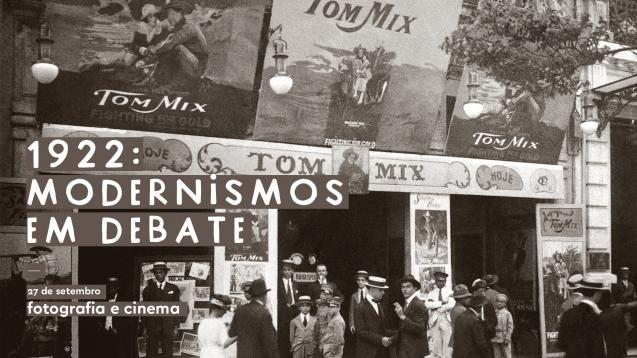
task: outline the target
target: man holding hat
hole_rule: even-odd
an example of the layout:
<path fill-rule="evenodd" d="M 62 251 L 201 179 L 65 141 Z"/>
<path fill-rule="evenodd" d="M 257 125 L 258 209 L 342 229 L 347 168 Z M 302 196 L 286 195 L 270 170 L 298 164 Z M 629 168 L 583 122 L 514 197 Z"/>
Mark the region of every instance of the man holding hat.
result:
<path fill-rule="evenodd" d="M 404 307 L 397 302 L 394 303 L 394 309 L 400 320 L 398 344 L 398 358 L 421 358 L 429 354 L 427 338 L 427 309 L 424 304 L 417 296 L 421 286 L 420 282 L 411 275 L 405 275 L 398 283 L 405 300 Z"/>
<path fill-rule="evenodd" d="M 432 358 L 451 358 L 451 351 L 449 344 L 452 332 L 450 312 L 455 305 L 455 301 L 453 297 L 453 291 L 447 288 L 446 285 L 448 274 L 441 272 L 434 272 L 435 286 L 433 290 L 426 295 L 425 305 L 429 311 L 429 321 L 428 323 L 433 342 L 433 347 Z"/>
<path fill-rule="evenodd" d="M 486 339 L 481 314 L 482 309 L 489 301 L 482 295 L 473 295 L 468 301 L 468 309 L 455 320 L 454 331 L 453 358 L 491 358 L 490 344 Z"/>
<path fill-rule="evenodd" d="M 630 280 L 630 269 L 627 267 L 623 267 L 619 269 L 619 279 L 617 283 L 613 285 L 612 289 L 613 296 L 616 302 L 621 303 L 626 303 L 631 302 L 637 300 L 637 294 L 635 289 L 635 285 Z"/>
<path fill-rule="evenodd" d="M 278 339 L 279 355 L 283 358 L 291 356 L 291 350 L 290 341 L 285 333 L 290 331 L 290 321 L 298 314 L 298 310 L 296 304 L 299 294 L 298 284 L 293 280 L 294 264 L 292 260 L 287 259 L 281 261 L 281 280 L 278 286 L 277 299 L 278 308 L 277 311 L 278 317 L 277 332 L 284 332 L 278 335 Z"/>
<path fill-rule="evenodd" d="M 147 358 L 154 358 L 159 357 L 168 358 L 172 358 L 173 345 L 172 341 L 177 337 L 179 325 L 181 320 L 179 317 L 143 317 L 142 320 L 147 338 Z M 180 289 L 175 285 L 166 281 L 166 276 L 169 269 L 165 262 L 154 262 L 152 270 L 155 277 L 149 280 L 142 293 L 142 298 L 144 302 L 180 302 Z M 161 356 L 157 353 L 160 343 L 162 347 L 162 352 Z"/>
<path fill-rule="evenodd" d="M 237 358 L 277 358 L 277 333 L 274 327 L 271 314 L 265 306 L 267 302 L 267 293 L 271 290 L 266 287 L 264 279 L 258 279 L 253 281 L 249 290 L 252 300 L 249 304 L 244 305 L 237 309 L 233 318 L 228 334 L 231 339 L 236 337 L 237 343 Z"/>
<path fill-rule="evenodd" d="M 350 333 L 355 334 L 354 314 L 355 306 L 359 304 L 364 301 L 367 295 L 366 284 L 369 276 L 368 271 L 360 270 L 356 272 L 354 277 L 356 281 L 357 286 L 357 290 L 351 296 L 349 310 L 349 317 Z"/>
<path fill-rule="evenodd" d="M 316 332 L 317 328 L 317 320 L 310 313 L 312 302 L 310 296 L 300 296 L 296 304 L 300 311 L 299 315 L 292 320 L 290 324 L 289 337 L 291 346 L 291 350 L 294 358 L 312 358 L 317 350 L 318 344 Z M 280 333 L 283 335 L 284 331 Z"/>
<path fill-rule="evenodd" d="M 385 324 L 385 317 L 386 317 L 382 303 L 382 299 L 388 287 L 385 278 L 373 276 L 369 276 L 367 284 L 368 295 L 364 301 L 355 307 L 356 347 L 356 358 L 389 358 L 389 347 L 397 340 L 397 334 L 386 329 Z"/>

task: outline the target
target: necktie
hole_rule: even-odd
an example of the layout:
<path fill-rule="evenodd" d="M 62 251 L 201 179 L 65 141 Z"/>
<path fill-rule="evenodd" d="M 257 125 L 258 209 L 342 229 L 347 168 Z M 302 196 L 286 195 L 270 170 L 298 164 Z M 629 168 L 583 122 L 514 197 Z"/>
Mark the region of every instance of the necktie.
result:
<path fill-rule="evenodd" d="M 288 305 L 292 305 L 293 301 L 291 285 L 290 284 L 290 280 L 287 280 L 287 287 L 286 298 L 286 302 Z"/>
<path fill-rule="evenodd" d="M 364 294 L 362 288 L 360 291 L 360 301 L 362 302 L 364 299 Z"/>
<path fill-rule="evenodd" d="M 306 327 L 307 327 L 307 316 L 304 316 L 303 322 L 303 326 Z"/>
<path fill-rule="evenodd" d="M 163 290 L 164 283 L 162 281 L 159 285 L 160 290 Z"/>
<path fill-rule="evenodd" d="M 438 300 L 442 302 L 443 300 L 442 293 L 442 289 L 439 289 L 439 295 Z"/>

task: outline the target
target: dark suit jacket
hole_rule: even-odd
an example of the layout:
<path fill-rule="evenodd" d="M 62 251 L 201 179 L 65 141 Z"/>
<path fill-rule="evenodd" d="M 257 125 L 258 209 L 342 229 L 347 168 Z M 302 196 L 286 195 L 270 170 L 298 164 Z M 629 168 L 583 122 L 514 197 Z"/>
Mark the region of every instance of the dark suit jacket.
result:
<path fill-rule="evenodd" d="M 472 310 L 468 309 L 459 316 L 456 321 L 454 327 L 454 331 L 453 358 L 490 358 L 490 343 L 486 341 L 483 323 Z"/>
<path fill-rule="evenodd" d="M 237 346 L 237 358 L 277 358 L 277 332 L 275 331 L 270 313 L 260 302 L 253 301 L 241 307 L 236 311 L 228 333 L 229 337 L 238 337 Z M 287 334 L 285 331 L 281 334 Z"/>
<path fill-rule="evenodd" d="M 166 282 L 164 286 L 163 290 L 159 289 L 155 280 L 151 279 L 143 290 L 142 297 L 144 302 L 180 302 L 180 291 L 178 287 L 172 283 Z M 142 321 L 149 335 L 157 335 L 172 336 L 175 326 L 179 325 L 182 319 L 178 317 L 144 317 Z"/>
<path fill-rule="evenodd" d="M 295 306 L 287 307 L 286 302 L 286 289 L 283 285 L 282 278 L 279 278 L 278 284 L 277 299 L 279 310 L 279 312 L 286 311 L 283 309 L 291 308 L 291 312 L 296 312 Z M 300 285 L 292 279 L 292 290 L 295 304 L 297 302 L 300 295 Z M 295 314 L 290 317 L 290 320 L 294 318 L 297 315 Z"/>
<path fill-rule="evenodd" d="M 415 296 L 408 306 L 404 310 L 406 317 L 400 324 L 399 331 L 398 358 L 421 358 L 429 354 L 427 339 L 427 331 L 428 313 L 427 309 L 422 301 Z"/>
<path fill-rule="evenodd" d="M 382 337 L 391 337 L 395 343 L 397 336 L 394 332 L 391 332 L 386 329 L 384 320 L 379 316 L 370 302 L 367 300 L 356 306 L 354 315 L 355 319 L 356 335 L 356 358 L 370 358 L 387 356 L 389 350 L 382 346 Z M 379 304 L 379 309 L 383 318 L 387 316 L 381 303 Z"/>
<path fill-rule="evenodd" d="M 637 299 L 636 292 L 634 284 L 630 281 L 628 281 L 628 286 L 624 285 L 624 284 L 619 278 L 617 284 L 613 285 L 613 296 L 614 300 L 618 303 L 626 303 L 634 301 Z"/>
<path fill-rule="evenodd" d="M 286 303 L 286 293 L 282 278 L 279 278 L 277 297 L 277 320 L 278 344 L 280 355 L 284 357 L 290 356 L 290 351 L 291 347 L 289 338 L 287 334 L 290 330 L 290 322 L 298 315 L 299 311 L 295 305 L 288 307 Z M 292 280 L 292 292 L 295 304 L 298 300 L 299 294 L 299 284 Z"/>
<path fill-rule="evenodd" d="M 560 321 L 558 340 L 559 347 L 566 353 L 565 358 L 602 358 L 606 357 L 603 338 L 603 324 L 600 315 L 595 314 L 592 308 L 584 303 L 580 303 L 564 313 Z"/>

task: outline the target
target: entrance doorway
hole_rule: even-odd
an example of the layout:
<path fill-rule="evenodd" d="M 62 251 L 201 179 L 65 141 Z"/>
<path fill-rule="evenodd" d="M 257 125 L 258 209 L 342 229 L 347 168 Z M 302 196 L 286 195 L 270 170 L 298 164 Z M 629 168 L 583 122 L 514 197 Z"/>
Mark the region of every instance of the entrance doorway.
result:
<path fill-rule="evenodd" d="M 536 252 L 535 205 L 539 201 L 530 199 L 466 196 L 451 196 L 451 228 L 452 272 L 454 284 L 466 284 L 470 289 L 474 280 L 483 277 L 487 274 L 496 274 L 499 278 L 498 284 L 509 297 L 508 309 L 514 317 L 515 329 L 513 335 L 513 357 L 538 357 L 540 350 L 540 316 L 538 302 L 538 294 Z"/>
<path fill-rule="evenodd" d="M 386 277 L 391 288 L 387 291 L 385 312 L 392 313 L 391 303 L 401 300 L 401 293 L 394 283 L 405 274 L 405 225 L 409 219 L 404 210 L 408 201 L 408 194 L 372 192 L 367 195 L 350 195 L 349 210 L 279 210 L 278 241 L 279 258 L 284 259 L 295 253 L 300 253 L 307 259 L 310 253 L 318 254 L 318 261 L 326 265 L 328 270 L 328 281 L 333 282 L 343 294 L 344 301 L 341 312 L 345 320 L 349 321 L 348 315 L 350 295 L 357 290 L 353 275 L 359 270 L 366 270 L 372 275 Z M 348 333 L 346 337 L 345 357 L 352 357 L 354 338 Z M 397 327 L 397 318 L 392 314 L 386 314 L 388 327 Z"/>

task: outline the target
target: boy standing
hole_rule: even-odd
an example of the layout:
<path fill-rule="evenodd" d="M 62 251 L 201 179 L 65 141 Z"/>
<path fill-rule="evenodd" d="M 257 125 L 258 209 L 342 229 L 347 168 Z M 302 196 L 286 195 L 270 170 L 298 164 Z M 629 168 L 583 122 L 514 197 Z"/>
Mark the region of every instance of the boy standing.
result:
<path fill-rule="evenodd" d="M 317 345 L 316 336 L 317 322 L 316 318 L 310 315 L 311 303 L 311 298 L 308 296 L 300 296 L 296 305 L 300 308 L 300 314 L 291 321 L 290 326 L 290 336 L 291 350 L 294 358 L 313 358 Z"/>
<path fill-rule="evenodd" d="M 345 322 L 340 313 L 340 311 L 342 300 L 340 297 L 335 297 L 329 300 L 329 314 L 328 312 L 329 321 L 324 335 L 321 341 L 321 348 L 324 358 L 341 358 L 343 355 L 343 349 L 345 341 L 344 336 L 346 327 Z"/>
<path fill-rule="evenodd" d="M 493 345 L 494 358 L 512 358 L 511 343 L 511 337 L 514 327 L 512 316 L 506 307 L 508 299 L 506 295 L 502 294 L 498 294 L 495 301 L 497 322 L 495 336 L 491 341 Z"/>

